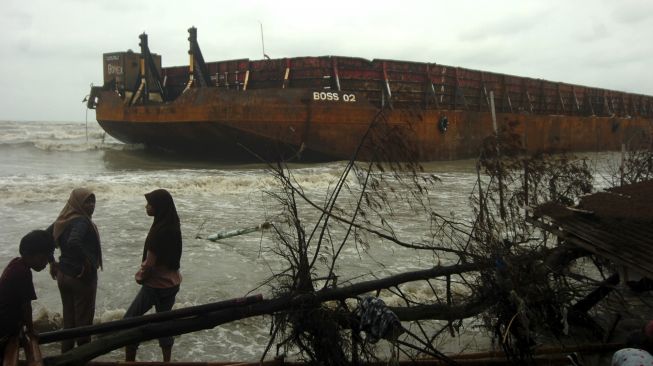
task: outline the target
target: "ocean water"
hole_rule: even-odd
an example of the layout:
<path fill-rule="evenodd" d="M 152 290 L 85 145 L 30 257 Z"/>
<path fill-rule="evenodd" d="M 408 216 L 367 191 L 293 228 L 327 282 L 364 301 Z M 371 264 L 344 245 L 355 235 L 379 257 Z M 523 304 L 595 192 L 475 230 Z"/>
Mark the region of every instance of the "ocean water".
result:
<path fill-rule="evenodd" d="M 133 278 L 140 263 L 143 243 L 152 220 L 145 214 L 143 194 L 158 188 L 168 189 L 174 197 L 182 223 L 184 246 L 181 267 L 183 280 L 175 308 L 202 304 L 257 293 L 270 297 L 269 289 L 259 285 L 284 263 L 270 251 L 274 244 L 272 232 L 264 231 L 213 242 L 202 239 L 215 232 L 249 227 L 276 220 L 282 209 L 269 193 L 279 191 L 279 184 L 264 165 L 232 165 L 190 160 L 145 151 L 142 146 L 124 144 L 105 134 L 96 123 L 30 122 L 0 121 L 0 264 L 2 268 L 17 254 L 20 238 L 30 230 L 46 228 L 57 216 L 73 188 L 82 186 L 92 189 L 96 193 L 97 202 L 94 218 L 101 236 L 104 256 L 104 269 L 99 276 L 96 312 L 96 323 L 120 319 L 139 289 Z M 259 360 L 267 344 L 270 317 L 258 317 L 224 325 L 212 329 L 177 337 L 172 358 L 185 361 Z M 436 264 L 435 259 L 416 252 L 373 241 L 366 252 L 352 245 L 344 250 L 338 271 L 341 282 L 428 268 Z M 434 208 L 444 214 L 464 218 L 469 216 L 469 196 L 477 179 L 473 161 L 425 163 L 426 174 L 436 174 L 441 180 L 430 193 Z M 317 202 L 322 202 L 341 174 L 345 163 L 293 164 L 292 173 L 298 184 Z M 38 299 L 33 302 L 34 316 L 45 329 L 60 325 L 61 304 L 56 284 L 45 271 L 33 275 Z M 416 216 L 413 211 L 396 202 L 397 234 L 407 241 L 420 241 L 429 235 L 428 219 Z M 155 340 L 141 345 L 138 360 L 159 360 L 160 352 Z M 122 358 L 122 351 L 115 351 L 99 359 L 118 360 Z M 58 344 L 44 346 L 45 355 L 58 353 Z M 424 286 L 417 285 L 407 288 L 416 294 L 429 292 Z M 614 154 L 594 155 L 597 161 L 614 160 Z M 302 205 L 309 223 L 318 213 L 308 211 L 307 205 Z M 396 300 L 389 296 L 385 300 L 391 304 Z"/>

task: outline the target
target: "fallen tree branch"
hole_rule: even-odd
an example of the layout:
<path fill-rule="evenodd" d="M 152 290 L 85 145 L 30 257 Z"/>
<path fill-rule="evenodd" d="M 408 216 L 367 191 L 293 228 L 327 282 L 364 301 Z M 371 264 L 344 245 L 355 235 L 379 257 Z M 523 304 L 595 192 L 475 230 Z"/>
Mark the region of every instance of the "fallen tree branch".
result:
<path fill-rule="evenodd" d="M 478 298 L 463 304 L 454 305 L 434 304 L 406 307 L 388 307 L 397 315 L 401 321 L 414 321 L 427 319 L 436 320 L 443 320 L 450 321 L 459 319 L 470 318 L 483 312 L 494 305 L 495 301 L 489 298 Z"/>
<path fill-rule="evenodd" d="M 142 316 L 123 319 L 94 325 L 65 329 L 49 332 L 41 333 L 38 340 L 40 344 L 45 344 L 61 340 L 81 337 L 104 333 L 113 332 L 134 327 L 145 324 L 194 316 L 204 313 L 213 312 L 227 308 L 248 305 L 253 303 L 262 301 L 263 297 L 259 294 L 242 298 L 233 299 L 190 307 Z"/>
<path fill-rule="evenodd" d="M 247 305 L 206 313 L 188 318 L 177 319 L 143 325 L 139 327 L 105 336 L 100 339 L 78 347 L 59 356 L 50 357 L 45 360 L 46 365 L 82 365 L 96 357 L 127 345 L 153 339 L 193 332 L 206 329 L 210 329 L 222 324 L 250 317 L 274 313 L 300 307 L 310 306 L 328 301 L 341 300 L 354 297 L 368 292 L 399 285 L 403 283 L 474 271 L 479 269 L 479 264 L 461 264 L 449 266 L 438 266 L 424 270 L 404 273 L 382 279 L 363 282 L 346 287 L 325 289 L 317 292 L 295 296 L 291 295 Z M 424 310 L 415 308 L 418 312 Z M 405 314 L 411 314 L 407 309 Z M 416 315 L 406 315 L 414 318 Z"/>
<path fill-rule="evenodd" d="M 148 340 L 214 328 L 219 325 L 250 317 L 271 314 L 281 311 L 291 311 L 298 308 L 314 306 L 323 302 L 349 299 L 370 292 L 398 286 L 405 283 L 490 269 L 493 264 L 489 261 L 473 263 L 465 263 L 446 266 L 437 266 L 427 269 L 402 273 L 384 278 L 357 283 L 346 287 L 328 288 L 315 292 L 298 295 L 290 295 L 249 304 L 245 304 L 217 311 L 212 311 L 193 316 L 142 325 L 138 327 L 105 336 L 96 341 L 78 347 L 60 356 L 49 357 L 45 360 L 47 365 L 82 365 L 96 357 L 127 345 Z M 464 304 L 453 305 L 433 304 L 408 307 L 395 307 L 391 308 L 401 321 L 430 320 L 453 320 L 471 317 L 480 314 L 495 303 L 488 297 L 478 297 Z M 559 248 L 552 250 L 544 250 L 535 255 L 525 255 L 530 258 L 554 256 L 559 261 Z"/>

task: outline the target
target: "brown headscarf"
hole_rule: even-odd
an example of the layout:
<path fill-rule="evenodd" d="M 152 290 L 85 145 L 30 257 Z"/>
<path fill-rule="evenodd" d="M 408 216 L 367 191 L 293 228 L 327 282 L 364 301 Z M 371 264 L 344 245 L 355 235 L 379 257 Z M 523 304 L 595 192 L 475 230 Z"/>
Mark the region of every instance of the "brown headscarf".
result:
<path fill-rule="evenodd" d="M 95 194 L 87 188 L 77 188 L 72 191 L 66 204 L 60 213 L 53 225 L 53 235 L 56 242 L 71 222 L 76 218 L 83 217 L 89 221 L 94 230 L 97 237 L 97 242 L 98 262 L 100 269 L 102 266 L 102 258 L 99 233 L 97 228 L 90 215 L 84 211 L 83 204 L 88 197 Z"/>
<path fill-rule="evenodd" d="M 180 222 L 173 199 L 169 192 L 164 189 L 158 189 L 144 195 L 146 200 L 154 210 L 154 220 L 145 241 L 143 256 L 143 262 L 145 260 L 148 249 L 158 256 L 156 265 L 163 265 L 172 270 L 178 270 L 180 266 L 180 260 L 182 252 L 182 239 L 180 227 Z"/>

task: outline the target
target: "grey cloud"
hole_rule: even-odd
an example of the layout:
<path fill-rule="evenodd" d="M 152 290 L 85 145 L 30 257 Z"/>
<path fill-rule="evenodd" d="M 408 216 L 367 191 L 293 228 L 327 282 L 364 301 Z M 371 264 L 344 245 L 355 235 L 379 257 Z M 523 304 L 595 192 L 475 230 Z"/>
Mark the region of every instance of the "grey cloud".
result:
<path fill-rule="evenodd" d="M 2 76 L 0 88 L 0 118 L 83 120 L 84 112 L 78 100 L 88 92 L 89 82 L 102 82 L 102 53 L 138 49 L 138 34 L 148 32 L 151 50 L 162 55 L 164 66 L 183 65 L 188 62 L 187 28 L 196 25 L 201 47 L 207 61 L 241 58 L 258 59 L 262 57 L 259 20 L 264 25 L 266 52 L 273 57 L 316 56 L 330 55 L 432 62 L 495 72 L 653 94 L 653 75 L 647 62 L 653 58 L 653 43 L 648 39 L 653 32 L 653 1 L 643 0 L 551 0 L 544 2 L 513 0 L 480 1 L 470 0 L 445 1 L 405 0 L 397 7 L 346 0 L 333 0 L 328 4 L 302 1 L 274 2 L 251 0 L 240 2 L 223 2 L 196 0 L 192 8 L 180 1 L 84 0 L 29 0 L 3 0 L 1 47 L 0 69 L 15 71 Z M 40 108 L 34 108 L 34 85 L 44 85 L 44 79 L 50 85 L 57 85 L 57 98 L 39 99 Z"/>
<path fill-rule="evenodd" d="M 489 38 L 504 37 L 513 37 L 530 31 L 536 27 L 540 21 L 538 19 L 540 15 L 532 15 L 518 18 L 507 18 L 505 17 L 499 20 L 494 20 L 481 25 L 472 26 L 467 30 L 460 32 L 459 41 L 470 42 L 483 41 Z"/>
<path fill-rule="evenodd" d="M 612 13 L 614 20 L 621 24 L 632 25 L 635 23 L 639 23 L 653 20 L 653 2 L 649 1 L 635 1 L 632 0 L 628 1 L 623 1 L 617 2 L 618 6 L 616 6 Z"/>
<path fill-rule="evenodd" d="M 596 21 L 598 22 L 594 22 L 586 29 L 581 30 L 576 37 L 580 42 L 595 42 L 603 40 L 608 39 L 610 35 L 608 28 L 604 23 Z"/>

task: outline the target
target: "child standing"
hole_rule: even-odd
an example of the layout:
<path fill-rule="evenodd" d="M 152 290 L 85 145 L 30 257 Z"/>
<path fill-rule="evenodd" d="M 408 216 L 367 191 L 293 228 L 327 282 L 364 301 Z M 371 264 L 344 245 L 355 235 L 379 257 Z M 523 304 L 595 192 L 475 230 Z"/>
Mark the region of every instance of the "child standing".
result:
<path fill-rule="evenodd" d="M 0 356 L 4 355 L 4 349 L 9 337 L 18 335 L 24 326 L 27 333 L 34 333 L 33 326 L 31 301 L 37 299 L 32 280 L 32 274 L 30 269 L 38 272 L 44 269 L 53 256 L 54 248 L 54 241 L 52 235 L 42 230 L 35 230 L 22 237 L 19 248 L 20 256 L 11 260 L 4 270 L 0 278 Z"/>

